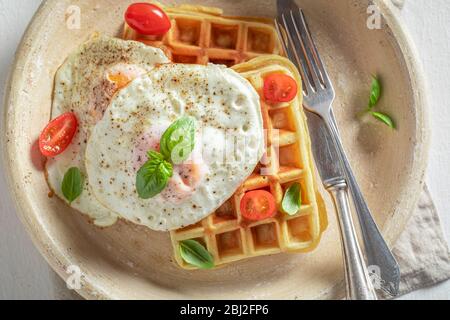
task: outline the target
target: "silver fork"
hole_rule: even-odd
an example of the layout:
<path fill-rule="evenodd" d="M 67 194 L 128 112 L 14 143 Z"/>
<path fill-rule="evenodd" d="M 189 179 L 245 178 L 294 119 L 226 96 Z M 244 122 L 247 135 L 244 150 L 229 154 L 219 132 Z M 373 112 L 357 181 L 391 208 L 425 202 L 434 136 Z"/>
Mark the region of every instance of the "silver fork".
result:
<path fill-rule="evenodd" d="M 341 161 L 353 199 L 354 205 L 358 216 L 364 243 L 367 262 L 369 266 L 380 267 L 380 284 L 382 289 L 394 297 L 398 293 L 400 274 L 398 265 L 390 250 L 384 240 L 371 214 L 356 180 L 344 150 L 331 106 L 335 98 L 335 91 L 317 49 L 308 27 L 303 11 L 291 0 L 278 0 L 278 12 L 279 16 L 276 22 L 276 26 L 286 52 L 292 62 L 296 64 L 302 75 L 304 95 L 304 104 L 306 109 L 320 116 L 326 124 L 329 134 L 335 145 Z"/>

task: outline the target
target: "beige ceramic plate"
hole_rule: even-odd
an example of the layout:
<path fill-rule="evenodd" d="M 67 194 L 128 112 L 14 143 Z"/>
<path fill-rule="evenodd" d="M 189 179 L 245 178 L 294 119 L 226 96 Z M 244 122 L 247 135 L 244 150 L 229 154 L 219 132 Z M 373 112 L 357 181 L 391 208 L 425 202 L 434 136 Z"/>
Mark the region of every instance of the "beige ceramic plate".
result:
<path fill-rule="evenodd" d="M 131 1 L 103 0 L 49 0 L 44 2 L 32 22 L 19 49 L 10 84 L 2 135 L 5 142 L 2 151 L 5 155 L 5 166 L 19 215 L 38 248 L 58 274 L 65 278 L 68 266 L 75 265 L 80 267 L 84 275 L 80 294 L 87 298 L 164 299 L 195 298 L 271 298 L 280 299 L 338 297 L 341 293 L 342 274 L 340 246 L 333 210 L 330 210 L 330 226 L 317 250 L 313 254 L 293 255 L 283 254 L 249 260 L 214 271 L 201 271 L 189 272 L 178 269 L 173 262 L 169 234 L 152 232 L 141 227 L 120 223 L 109 229 L 100 230 L 89 224 L 85 218 L 56 199 L 47 197 L 48 191 L 42 171 L 42 162 L 36 147 L 36 138 L 49 119 L 53 79 L 55 72 L 66 56 L 94 31 L 117 35 L 121 27 L 123 11 Z M 350 158 L 371 208 L 388 241 L 392 243 L 397 238 L 414 207 L 422 185 L 428 140 L 425 102 L 423 88 L 412 50 L 394 15 L 394 9 L 387 3 L 375 1 L 383 14 L 382 29 L 371 31 L 366 26 L 368 1 L 354 0 L 299 0 L 306 13 L 337 89 L 337 100 L 334 106 Z M 398 131 L 393 131 L 380 124 L 363 124 L 355 118 L 355 114 L 366 105 L 371 73 L 381 75 L 385 90 L 380 107 L 392 114 L 398 124 Z M 275 16 L 275 1 L 248 0 L 212 1 L 190 1 L 223 7 L 228 15 L 250 15 Z M 65 24 L 66 11 L 72 4 L 81 7 L 81 30 L 69 30 Z"/>

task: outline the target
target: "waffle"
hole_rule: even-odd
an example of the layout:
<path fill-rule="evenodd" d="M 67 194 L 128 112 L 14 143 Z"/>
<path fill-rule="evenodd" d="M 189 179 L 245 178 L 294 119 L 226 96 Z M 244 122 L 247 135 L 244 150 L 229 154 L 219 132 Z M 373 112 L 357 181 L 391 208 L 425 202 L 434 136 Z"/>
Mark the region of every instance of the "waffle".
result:
<path fill-rule="evenodd" d="M 227 65 L 229 67 L 265 54 L 279 54 L 281 46 L 277 38 L 277 34 L 273 24 L 273 20 L 261 18 L 224 17 L 221 9 L 208 7 L 183 5 L 176 7 L 165 7 L 160 5 L 172 21 L 172 29 L 163 37 L 146 36 L 138 33 L 125 23 L 123 34 L 123 39 L 139 41 L 155 47 L 161 48 L 174 63 L 206 64 L 211 63 Z"/>
<path fill-rule="evenodd" d="M 179 253 L 179 241 L 191 239 L 196 240 L 203 244 L 213 256 L 216 267 L 232 262 L 254 257 L 285 252 L 301 253 L 311 251 L 318 245 L 322 233 L 327 227 L 327 219 L 324 203 L 316 188 L 311 151 L 305 116 L 303 112 L 301 88 L 299 94 L 292 103 L 273 106 L 267 104 L 261 99 L 262 114 L 267 135 L 266 140 L 267 150 L 263 163 L 259 164 L 252 175 L 246 180 L 231 198 L 212 214 L 196 224 L 171 232 L 171 237 L 176 261 L 183 268 L 191 270 L 197 268 L 184 262 Z M 162 38 L 149 37 L 137 33 L 125 23 L 123 38 L 129 40 L 135 40 L 163 49 L 173 62 L 200 64 L 214 63 L 228 65 L 248 80 L 262 96 L 263 79 L 267 74 L 281 72 L 293 76 L 301 87 L 301 79 L 296 68 L 286 59 L 279 56 L 282 52 L 280 43 L 272 20 L 262 18 L 224 17 L 221 9 L 207 7 L 183 5 L 178 7 L 162 7 L 172 20 L 172 29 Z M 249 222 L 240 215 L 240 202 L 245 192 L 258 189 L 267 190 L 273 194 L 277 205 L 277 214 L 272 218 L 256 222 Z M 298 214 L 289 216 L 281 212 L 281 203 L 285 190 L 296 181 L 301 184 L 302 205 Z M 263 175 L 260 169 L 266 169 Z"/>
<path fill-rule="evenodd" d="M 322 232 L 327 228 L 327 220 L 323 202 L 317 190 L 314 174 L 309 135 L 307 130 L 306 119 L 302 109 L 302 94 L 300 89 L 297 98 L 290 103 L 280 104 L 275 106 L 266 104 L 261 97 L 261 104 L 264 123 L 267 134 L 267 150 L 263 163 L 259 164 L 252 175 L 248 178 L 232 197 L 215 212 L 195 225 L 171 232 L 176 260 L 182 268 L 196 269 L 184 262 L 179 253 L 179 241 L 194 239 L 203 244 L 213 256 L 216 266 L 248 258 L 284 252 L 307 252 L 312 250 L 318 245 Z M 294 77 L 301 86 L 301 80 L 297 70 L 288 60 L 279 56 L 263 56 L 242 64 L 232 67 L 250 82 L 261 96 L 265 76 L 272 73 L 284 73 Z M 260 189 L 269 191 L 275 198 L 278 210 L 275 217 L 257 222 L 250 222 L 241 216 L 240 201 L 246 192 Z M 302 203 L 300 211 L 293 217 L 281 212 L 281 204 L 284 193 L 293 183 L 300 183 L 301 187 Z M 267 169 L 263 176 L 260 169 Z"/>

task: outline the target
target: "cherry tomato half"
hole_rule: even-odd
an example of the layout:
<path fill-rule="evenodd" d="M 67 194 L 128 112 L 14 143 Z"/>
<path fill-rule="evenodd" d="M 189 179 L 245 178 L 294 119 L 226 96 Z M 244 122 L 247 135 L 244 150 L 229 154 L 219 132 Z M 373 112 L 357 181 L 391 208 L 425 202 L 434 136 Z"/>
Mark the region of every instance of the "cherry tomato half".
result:
<path fill-rule="evenodd" d="M 293 100 L 296 96 L 298 91 L 298 86 L 296 81 L 291 77 L 287 75 L 283 74 L 272 74 L 265 78 L 264 83 L 264 96 L 266 101 L 276 103 L 285 102 L 289 102 Z"/>
<path fill-rule="evenodd" d="M 39 144 L 40 150 L 43 155 L 47 157 L 53 157 L 58 155 L 65 151 L 72 141 L 77 131 L 78 126 L 78 122 L 76 117 L 74 113 L 69 112 L 62 115 L 51 121 L 43 131 L 39 138 Z"/>
<path fill-rule="evenodd" d="M 272 194 L 267 191 L 263 190 L 257 190 L 255 191 L 251 191 L 246 193 L 242 199 L 240 203 L 240 209 L 243 216 L 245 218 L 252 221 L 257 221 L 262 220 L 273 217 L 276 211 L 275 200 Z"/>
<path fill-rule="evenodd" d="M 169 18 L 164 11 L 155 5 L 148 3 L 135 3 L 129 6 L 125 14 L 125 19 L 128 25 L 136 31 L 141 34 L 146 35 L 151 35 L 158 36 L 163 35 L 169 31 L 171 27 L 171 23 Z"/>

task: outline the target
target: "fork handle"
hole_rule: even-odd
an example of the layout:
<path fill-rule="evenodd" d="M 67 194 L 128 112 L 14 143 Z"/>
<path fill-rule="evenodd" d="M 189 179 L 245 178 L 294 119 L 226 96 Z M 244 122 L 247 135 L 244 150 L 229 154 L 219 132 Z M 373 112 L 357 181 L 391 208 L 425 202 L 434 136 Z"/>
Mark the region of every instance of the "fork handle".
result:
<path fill-rule="evenodd" d="M 377 300 L 377 297 L 368 274 L 365 264 L 352 219 L 348 195 L 348 188 L 344 179 L 327 186 L 327 190 L 331 194 L 335 206 L 340 229 L 341 241 L 343 249 L 347 300 Z"/>
<path fill-rule="evenodd" d="M 382 279 L 384 284 L 383 289 L 393 296 L 397 296 L 400 279 L 400 270 L 397 262 L 391 251 L 385 241 L 380 231 L 375 222 L 357 182 L 350 165 L 340 138 L 339 132 L 332 109 L 329 115 L 329 119 L 324 119 L 328 124 L 342 162 L 344 170 L 346 174 L 348 185 L 352 196 L 360 227 L 365 250 L 365 254 L 368 266 L 377 266 L 380 270 Z"/>

